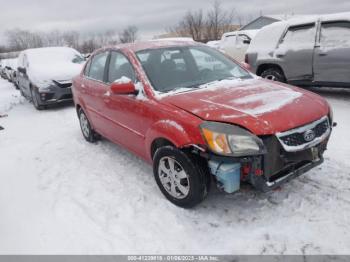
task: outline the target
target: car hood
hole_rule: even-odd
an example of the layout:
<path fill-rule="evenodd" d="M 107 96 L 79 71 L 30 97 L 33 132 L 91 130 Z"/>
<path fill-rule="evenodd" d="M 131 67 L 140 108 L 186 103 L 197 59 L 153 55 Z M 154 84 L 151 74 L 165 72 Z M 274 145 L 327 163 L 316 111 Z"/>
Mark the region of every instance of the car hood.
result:
<path fill-rule="evenodd" d="M 29 77 L 31 81 L 39 86 L 45 85 L 45 83 L 49 83 L 53 80 L 57 81 L 61 81 L 70 80 L 74 77 L 79 74 L 84 64 L 78 64 L 67 62 L 60 62 L 58 63 L 47 64 L 41 65 L 30 65 L 28 72 Z"/>
<path fill-rule="evenodd" d="M 214 121 L 235 124 L 243 127 L 258 135 L 267 135 L 285 131 L 301 126 L 319 119 L 329 113 L 329 107 L 327 102 L 321 97 L 315 94 L 299 88 L 267 80 L 257 78 L 246 80 L 226 80 L 209 84 L 198 89 L 186 92 L 170 94 L 159 99 L 164 103 L 180 108 L 207 121 Z"/>

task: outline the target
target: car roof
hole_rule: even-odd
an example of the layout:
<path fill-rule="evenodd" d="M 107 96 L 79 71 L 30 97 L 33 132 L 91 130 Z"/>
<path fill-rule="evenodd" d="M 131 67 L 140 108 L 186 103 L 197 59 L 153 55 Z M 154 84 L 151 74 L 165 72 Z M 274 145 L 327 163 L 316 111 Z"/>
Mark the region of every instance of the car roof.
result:
<path fill-rule="evenodd" d="M 192 46 L 204 46 L 206 45 L 193 41 L 173 40 L 167 40 L 161 39 L 163 40 L 155 40 L 143 41 L 132 43 L 124 44 L 120 44 L 103 48 L 106 49 L 129 49 L 133 51 L 133 52 L 137 52 L 142 50 L 151 49 L 164 48 L 171 47 Z"/>
<path fill-rule="evenodd" d="M 324 22 L 339 21 L 343 20 L 348 21 L 350 21 L 350 12 L 342 12 L 344 13 L 339 13 L 320 15 L 313 15 L 302 17 L 298 17 L 292 18 L 287 20 L 274 23 L 263 28 L 261 29 L 263 30 L 267 27 L 274 25 L 282 26 L 286 27 L 287 26 L 295 26 L 307 24 L 312 23 L 314 23 L 319 20 Z"/>

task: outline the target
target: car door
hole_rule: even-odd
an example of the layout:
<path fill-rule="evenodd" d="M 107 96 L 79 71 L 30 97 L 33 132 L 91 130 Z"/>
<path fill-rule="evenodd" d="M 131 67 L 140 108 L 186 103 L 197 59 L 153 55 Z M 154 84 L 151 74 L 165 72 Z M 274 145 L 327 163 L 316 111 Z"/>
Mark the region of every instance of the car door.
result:
<path fill-rule="evenodd" d="M 319 82 L 350 83 L 350 21 L 333 21 L 331 22 L 321 22 L 321 28 L 319 42 L 315 50 L 314 67 L 315 81 Z"/>
<path fill-rule="evenodd" d="M 288 81 L 297 80 L 312 80 L 313 76 L 313 56 L 315 44 L 316 34 L 316 28 L 315 23 L 289 27 L 284 35 L 275 51 L 274 56 L 276 60 L 281 66 L 284 71 L 286 77 Z"/>
<path fill-rule="evenodd" d="M 246 52 L 249 46 L 251 40 L 247 35 L 243 34 L 239 34 L 238 36 L 237 34 L 235 48 L 233 57 L 239 62 L 243 62 L 244 61 Z"/>
<path fill-rule="evenodd" d="M 83 80 L 81 86 L 81 91 L 83 94 L 85 106 L 89 119 L 93 125 L 94 129 L 104 136 L 108 137 L 108 132 L 106 127 L 108 123 L 104 110 L 104 96 L 109 89 L 109 85 L 105 82 L 106 76 L 106 67 L 109 54 L 108 51 L 104 51 L 94 55 L 91 59 L 89 63 L 88 72 L 84 72 L 86 75 Z"/>
<path fill-rule="evenodd" d="M 139 154 L 144 154 L 144 140 L 145 136 L 140 129 L 143 120 L 143 100 L 137 98 L 137 96 L 132 94 L 128 95 L 114 94 L 109 91 L 109 95 L 104 97 L 104 105 L 106 116 L 108 119 L 108 135 L 116 142 L 123 145 L 133 151 Z M 123 77 L 127 77 L 136 84 L 137 80 L 134 68 L 126 56 L 120 51 L 111 51 L 107 76 L 107 82 L 110 84 Z"/>

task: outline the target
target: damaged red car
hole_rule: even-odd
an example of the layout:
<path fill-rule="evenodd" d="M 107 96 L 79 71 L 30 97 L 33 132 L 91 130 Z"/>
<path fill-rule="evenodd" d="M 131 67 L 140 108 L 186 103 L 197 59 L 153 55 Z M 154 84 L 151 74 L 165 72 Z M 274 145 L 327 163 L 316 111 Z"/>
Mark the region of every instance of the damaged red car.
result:
<path fill-rule="evenodd" d="M 333 115 L 329 104 L 320 96 L 299 88 L 259 78 L 225 55 L 204 45 L 193 42 L 150 41 L 109 47 L 96 51 L 90 58 L 82 72 L 73 82 L 73 95 L 83 135 L 87 141 L 93 142 L 102 136 L 130 150 L 153 165 L 155 179 L 161 191 L 167 199 L 176 205 L 187 208 L 195 206 L 205 198 L 213 181 L 224 192 L 231 193 L 239 190 L 242 182 L 250 183 L 259 190 L 266 191 L 271 190 L 321 164 L 333 126 Z"/>

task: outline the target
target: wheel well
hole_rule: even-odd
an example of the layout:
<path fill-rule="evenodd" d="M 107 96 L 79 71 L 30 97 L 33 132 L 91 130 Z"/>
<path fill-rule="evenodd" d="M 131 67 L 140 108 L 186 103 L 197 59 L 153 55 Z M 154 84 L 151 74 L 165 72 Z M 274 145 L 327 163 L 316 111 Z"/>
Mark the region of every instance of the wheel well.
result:
<path fill-rule="evenodd" d="M 174 144 L 168 140 L 164 138 L 158 138 L 154 140 L 151 145 L 151 156 L 153 160 L 154 155 L 158 148 L 165 146 L 174 146 Z"/>
<path fill-rule="evenodd" d="M 283 75 L 284 73 L 283 69 L 278 65 L 276 64 L 263 64 L 259 66 L 257 70 L 257 74 L 259 77 L 262 73 L 263 72 L 268 69 L 271 68 L 276 68 L 282 71 Z"/>

